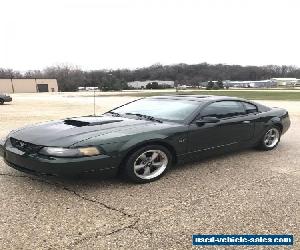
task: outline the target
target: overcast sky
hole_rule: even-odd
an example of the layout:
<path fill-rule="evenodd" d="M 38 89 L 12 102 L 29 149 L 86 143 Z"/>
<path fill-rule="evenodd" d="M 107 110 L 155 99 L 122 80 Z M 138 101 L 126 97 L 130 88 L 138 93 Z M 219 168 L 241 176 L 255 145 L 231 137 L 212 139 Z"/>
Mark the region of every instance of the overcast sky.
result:
<path fill-rule="evenodd" d="M 0 67 L 21 70 L 42 69 L 48 66 L 65 63 L 79 66 L 84 69 L 99 69 L 134 68 L 152 65 L 156 63 L 167 64 L 183 63 L 192 64 L 203 62 L 250 65 L 283 64 L 300 66 L 300 1 L 284 0 L 25 0 L 0 0 Z"/>

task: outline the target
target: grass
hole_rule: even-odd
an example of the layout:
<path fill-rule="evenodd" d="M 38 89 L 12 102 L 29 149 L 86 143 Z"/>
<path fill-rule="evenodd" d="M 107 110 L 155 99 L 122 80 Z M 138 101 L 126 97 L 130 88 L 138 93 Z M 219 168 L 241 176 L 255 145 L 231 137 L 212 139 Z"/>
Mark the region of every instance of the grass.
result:
<path fill-rule="evenodd" d="M 144 97 L 164 95 L 172 95 L 176 94 L 181 95 L 217 95 L 237 97 L 249 99 L 254 100 L 281 100 L 296 101 L 300 101 L 300 92 L 273 91 L 269 91 L 263 90 L 265 91 L 253 90 L 255 91 L 249 90 L 245 91 L 215 90 L 208 91 L 210 90 L 206 91 L 180 91 L 177 93 L 173 91 L 174 92 L 143 92 L 127 93 L 125 92 L 120 94 L 112 95 L 107 95 L 110 96 L 125 96 L 140 97 Z"/>

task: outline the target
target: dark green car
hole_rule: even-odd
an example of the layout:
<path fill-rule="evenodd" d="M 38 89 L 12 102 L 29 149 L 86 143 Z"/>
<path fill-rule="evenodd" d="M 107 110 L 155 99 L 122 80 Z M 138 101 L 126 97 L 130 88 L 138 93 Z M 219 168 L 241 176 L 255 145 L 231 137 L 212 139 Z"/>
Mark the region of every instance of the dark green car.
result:
<path fill-rule="evenodd" d="M 99 116 L 87 116 L 43 123 L 13 131 L 4 139 L 0 143 L 0 153 L 8 165 L 19 170 L 31 173 L 53 174 L 57 175 L 91 173 L 115 174 L 121 172 L 131 180 L 136 182 L 143 183 L 153 181 L 161 177 L 173 164 L 185 161 L 189 159 L 196 159 L 210 155 L 248 147 L 256 146 L 268 151 L 276 147 L 280 140 L 280 136 L 286 132 L 290 125 L 288 112 L 280 108 L 270 108 L 247 100 L 231 97 L 209 96 L 181 96 L 162 96 L 140 99 L 117 108 Z"/>
<path fill-rule="evenodd" d="M 10 97 L 10 96 L 6 94 L 1 94 L 0 92 L 0 105 L 2 105 L 6 102 L 11 102 L 12 101 L 12 97 Z"/>

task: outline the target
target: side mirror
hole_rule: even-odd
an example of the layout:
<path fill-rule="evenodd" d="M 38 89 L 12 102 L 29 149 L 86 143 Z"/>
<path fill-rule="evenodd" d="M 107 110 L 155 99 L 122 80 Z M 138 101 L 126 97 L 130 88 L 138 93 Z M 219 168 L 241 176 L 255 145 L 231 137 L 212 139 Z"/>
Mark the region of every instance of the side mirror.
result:
<path fill-rule="evenodd" d="M 196 124 L 199 126 L 201 126 L 207 123 L 216 123 L 220 121 L 221 120 L 216 117 L 205 117 L 201 119 L 196 121 Z"/>

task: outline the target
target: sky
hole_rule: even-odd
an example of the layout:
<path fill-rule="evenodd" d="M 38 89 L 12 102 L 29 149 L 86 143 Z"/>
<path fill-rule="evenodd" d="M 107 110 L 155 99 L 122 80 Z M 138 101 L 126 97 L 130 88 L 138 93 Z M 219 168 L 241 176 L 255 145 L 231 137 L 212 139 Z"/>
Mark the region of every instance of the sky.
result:
<path fill-rule="evenodd" d="M 223 63 L 228 64 L 255 65 L 283 64 L 300 66 L 300 34 L 299 30 L 300 16 L 300 1 L 295 0 L 41 0 L 0 0 L 0 68 L 9 68 L 22 71 L 39 69 L 60 64 L 68 64 L 77 66 L 85 70 L 126 68 L 133 69 L 152 65 L 158 63 L 165 65 L 180 63 L 195 64 L 205 62 L 213 64 Z"/>

